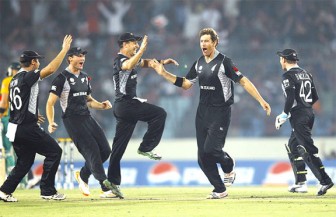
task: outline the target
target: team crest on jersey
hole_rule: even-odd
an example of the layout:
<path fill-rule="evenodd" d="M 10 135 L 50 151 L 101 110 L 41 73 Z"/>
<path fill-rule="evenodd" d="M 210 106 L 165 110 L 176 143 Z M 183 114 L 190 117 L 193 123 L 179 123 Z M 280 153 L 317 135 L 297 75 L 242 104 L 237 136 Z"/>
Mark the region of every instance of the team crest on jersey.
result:
<path fill-rule="evenodd" d="M 81 78 L 82 83 L 84 83 L 86 79 L 87 78 Z"/>
<path fill-rule="evenodd" d="M 52 85 L 51 89 L 52 91 L 56 91 L 57 87 L 54 85 Z"/>
<path fill-rule="evenodd" d="M 285 80 L 283 80 L 283 84 L 284 88 L 289 87 L 289 80 L 287 79 Z"/>
<path fill-rule="evenodd" d="M 69 80 L 71 85 L 75 85 L 76 82 L 75 82 L 74 78 L 70 78 Z"/>
<path fill-rule="evenodd" d="M 202 68 L 204 67 L 200 66 L 199 67 L 197 72 L 200 73 L 202 72 Z"/>
<path fill-rule="evenodd" d="M 216 63 L 211 69 L 213 73 L 213 71 L 214 71 L 217 65 Z"/>

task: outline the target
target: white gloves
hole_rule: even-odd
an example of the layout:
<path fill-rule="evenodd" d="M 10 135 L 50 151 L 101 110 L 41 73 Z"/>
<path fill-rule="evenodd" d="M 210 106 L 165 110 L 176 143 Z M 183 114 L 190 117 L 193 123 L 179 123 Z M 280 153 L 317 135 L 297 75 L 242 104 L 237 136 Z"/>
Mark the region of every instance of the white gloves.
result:
<path fill-rule="evenodd" d="M 290 118 L 290 113 L 288 116 L 286 113 L 282 112 L 281 114 L 276 117 L 275 123 L 275 127 L 278 131 L 282 125 L 283 124 L 287 121 L 286 120 Z"/>

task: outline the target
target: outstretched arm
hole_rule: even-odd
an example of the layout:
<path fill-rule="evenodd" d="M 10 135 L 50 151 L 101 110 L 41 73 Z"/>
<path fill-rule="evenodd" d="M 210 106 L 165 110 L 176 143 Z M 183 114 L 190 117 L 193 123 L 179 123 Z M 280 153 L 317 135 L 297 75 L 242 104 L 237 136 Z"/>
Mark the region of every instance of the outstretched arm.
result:
<path fill-rule="evenodd" d="M 40 78 L 42 79 L 46 77 L 47 77 L 53 73 L 58 69 L 67 53 L 70 48 L 70 47 L 72 40 L 72 36 L 70 35 L 66 35 L 64 38 L 61 51 L 59 53 L 46 67 L 41 70 L 40 74 Z"/>
<path fill-rule="evenodd" d="M 164 65 L 171 64 L 175 64 L 173 65 L 177 66 L 180 64 L 177 61 L 171 58 L 166 59 L 161 60 L 155 59 L 143 59 L 142 66 L 143 67 L 147 68 L 151 67 L 150 63 L 152 60 L 156 60 L 160 63 Z"/>
<path fill-rule="evenodd" d="M 262 107 L 266 112 L 268 116 L 271 114 L 271 108 L 269 104 L 265 101 L 256 88 L 253 84 L 248 78 L 244 77 L 239 81 L 239 82 L 249 94 L 259 102 Z"/>
<path fill-rule="evenodd" d="M 127 60 L 125 60 L 122 64 L 122 70 L 130 70 L 134 68 L 137 63 L 138 63 L 141 58 L 147 47 L 148 40 L 148 36 L 146 34 L 143 39 L 140 47 L 136 54 Z"/>
<path fill-rule="evenodd" d="M 193 83 L 188 80 L 184 77 L 179 77 L 169 72 L 164 68 L 163 64 L 159 63 L 156 59 L 154 59 L 149 62 L 149 66 L 154 69 L 157 73 L 168 81 L 176 85 L 177 86 L 181 87 L 186 90 L 190 88 L 193 84 Z"/>

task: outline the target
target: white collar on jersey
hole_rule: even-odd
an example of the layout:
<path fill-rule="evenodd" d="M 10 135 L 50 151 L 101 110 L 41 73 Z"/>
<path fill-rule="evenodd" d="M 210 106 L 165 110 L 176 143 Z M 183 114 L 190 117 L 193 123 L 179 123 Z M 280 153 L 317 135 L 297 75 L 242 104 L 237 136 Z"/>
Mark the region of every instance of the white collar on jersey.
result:
<path fill-rule="evenodd" d="M 68 66 L 65 70 L 72 74 L 78 78 L 80 74 L 81 73 L 78 74 L 72 73 L 69 68 Z"/>
<path fill-rule="evenodd" d="M 298 68 L 300 67 L 296 64 L 287 69 L 287 71 L 288 71 L 293 68 Z"/>

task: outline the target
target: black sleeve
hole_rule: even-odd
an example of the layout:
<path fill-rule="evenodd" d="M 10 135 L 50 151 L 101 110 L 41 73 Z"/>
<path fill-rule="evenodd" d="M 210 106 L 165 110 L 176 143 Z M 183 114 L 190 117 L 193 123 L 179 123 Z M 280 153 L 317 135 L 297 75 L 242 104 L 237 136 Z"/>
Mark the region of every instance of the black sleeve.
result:
<path fill-rule="evenodd" d="M 122 56 L 124 57 L 119 57 L 115 59 L 115 67 L 119 72 L 124 70 L 122 70 L 122 65 L 125 61 L 129 59 L 129 58 Z M 135 65 L 133 69 L 139 70 L 137 69 L 141 68 L 141 63 L 142 59 L 139 59 L 139 60 Z"/>
<path fill-rule="evenodd" d="M 91 77 L 87 76 L 88 88 L 87 95 L 90 95 L 92 93 L 92 89 L 90 81 L 91 81 Z"/>
<path fill-rule="evenodd" d="M 185 78 L 192 82 L 193 83 L 195 83 L 198 79 L 197 71 L 196 70 L 196 66 L 198 61 L 195 61 L 194 63 L 187 74 Z"/>
<path fill-rule="evenodd" d="M 24 82 L 30 87 L 34 85 L 40 78 L 40 70 L 36 70 L 34 71 L 30 71 L 26 73 L 25 74 L 24 78 Z"/>
<path fill-rule="evenodd" d="M 225 75 L 236 83 L 239 82 L 242 77 L 244 77 L 242 73 L 241 73 L 237 67 L 232 61 L 230 58 L 226 57 L 225 57 L 223 62 L 225 70 Z"/>
<path fill-rule="evenodd" d="M 309 74 L 310 77 L 312 81 L 312 85 L 311 89 L 312 93 L 312 105 L 317 101 L 318 101 L 319 98 L 318 93 L 315 86 L 313 79 L 311 74 Z"/>
<path fill-rule="evenodd" d="M 284 113 L 289 114 L 291 108 L 292 108 L 294 101 L 295 97 L 295 93 L 294 89 L 286 89 L 286 100 L 284 108 Z"/>
<path fill-rule="evenodd" d="M 284 92 L 285 92 L 286 100 L 284 108 L 284 112 L 287 114 L 289 113 L 291 108 L 292 108 L 295 98 L 295 84 L 292 79 L 288 74 L 283 74 L 282 79 L 283 79 L 282 84 Z"/>
<path fill-rule="evenodd" d="M 116 58 L 115 57 L 114 63 L 114 67 L 117 72 L 123 71 L 122 70 L 122 63 L 126 60 L 128 59 L 125 57 L 123 58 L 119 56 Z"/>
<path fill-rule="evenodd" d="M 66 80 L 65 76 L 64 76 L 61 74 L 60 74 L 53 80 L 51 88 L 49 92 L 52 93 L 53 93 L 59 97 L 60 97 L 63 90 L 64 84 Z"/>

